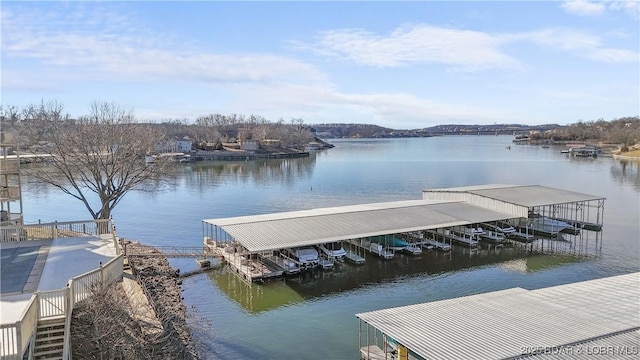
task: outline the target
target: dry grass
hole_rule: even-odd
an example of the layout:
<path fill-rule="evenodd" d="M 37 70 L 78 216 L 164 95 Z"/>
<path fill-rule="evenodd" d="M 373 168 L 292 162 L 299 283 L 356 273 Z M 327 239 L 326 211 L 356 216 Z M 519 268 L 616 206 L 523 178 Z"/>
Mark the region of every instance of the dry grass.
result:
<path fill-rule="evenodd" d="M 640 149 L 635 149 L 637 150 L 634 150 L 626 152 L 622 152 L 617 155 L 623 156 L 634 157 L 640 157 Z"/>

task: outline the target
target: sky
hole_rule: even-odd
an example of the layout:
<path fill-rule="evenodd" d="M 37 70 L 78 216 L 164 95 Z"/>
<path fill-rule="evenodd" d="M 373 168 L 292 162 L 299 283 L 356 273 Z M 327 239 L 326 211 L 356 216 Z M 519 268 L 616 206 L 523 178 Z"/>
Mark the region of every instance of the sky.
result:
<path fill-rule="evenodd" d="M 1 1 L 1 105 L 21 107 L 52 101 L 61 103 L 72 117 L 86 115 L 94 102 L 109 102 L 133 112 L 138 120 L 158 122 L 168 119 L 194 120 L 208 114 L 257 114 L 271 121 L 301 119 L 308 124 L 331 123 L 368 123 L 398 129 L 414 129 L 446 124 L 571 124 L 579 121 L 608 120 L 640 114 L 640 6 L 638 1 L 321 1 L 122 1 Z"/>

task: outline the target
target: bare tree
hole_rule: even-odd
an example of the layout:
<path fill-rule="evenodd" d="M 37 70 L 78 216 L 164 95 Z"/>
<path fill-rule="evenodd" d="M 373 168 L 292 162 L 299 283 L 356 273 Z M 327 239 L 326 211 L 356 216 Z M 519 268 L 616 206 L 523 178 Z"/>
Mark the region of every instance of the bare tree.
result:
<path fill-rule="evenodd" d="M 24 124 L 25 134 L 48 144 L 51 166 L 42 168 L 32 173 L 34 177 L 59 189 L 82 202 L 91 214 L 94 219 L 109 219 L 113 209 L 130 190 L 152 190 L 164 185 L 168 168 L 166 162 L 157 162 L 150 166 L 145 163 L 144 158 L 163 138 L 162 132 L 149 124 L 135 123 L 133 114 L 112 103 L 95 103 L 91 105 L 90 114 L 77 120 L 70 119 L 60 103 L 47 103 L 25 110 Z"/>

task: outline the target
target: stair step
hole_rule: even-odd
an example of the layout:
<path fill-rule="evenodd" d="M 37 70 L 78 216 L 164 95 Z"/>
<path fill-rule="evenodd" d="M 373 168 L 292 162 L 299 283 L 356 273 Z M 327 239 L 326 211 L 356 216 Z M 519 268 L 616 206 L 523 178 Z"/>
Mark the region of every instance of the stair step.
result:
<path fill-rule="evenodd" d="M 63 349 L 62 348 L 49 350 L 44 351 L 40 351 L 36 348 L 34 352 L 34 358 L 38 358 L 44 356 L 53 355 L 57 355 L 55 354 L 61 355 L 63 351 Z"/>
<path fill-rule="evenodd" d="M 48 336 L 52 334 L 60 333 L 64 333 L 65 330 L 64 327 L 63 328 L 49 329 L 45 330 L 43 329 L 39 329 L 36 334 L 36 338 L 37 337 L 41 335 L 46 335 Z"/>
<path fill-rule="evenodd" d="M 58 323 L 50 323 L 44 324 L 39 322 L 37 326 L 38 329 L 54 328 L 59 327 L 64 327 L 65 325 L 65 321 Z"/>
<path fill-rule="evenodd" d="M 43 349 L 53 350 L 57 350 L 62 351 L 62 349 L 64 345 L 63 341 L 58 341 L 60 342 L 48 343 L 42 343 L 36 344 L 35 348 L 34 348 L 36 352 Z M 58 348 L 56 349 L 51 349 L 53 348 Z"/>
<path fill-rule="evenodd" d="M 34 356 L 34 360 L 61 360 L 63 359 L 62 355 L 51 354 L 43 357 L 39 357 L 35 358 Z"/>
<path fill-rule="evenodd" d="M 61 321 L 64 322 L 65 318 L 65 316 L 64 315 L 60 315 L 58 316 L 50 317 L 48 318 L 39 320 L 38 323 L 44 323 L 42 324 L 51 323 L 56 323 Z"/>
<path fill-rule="evenodd" d="M 36 344 L 44 342 L 52 342 L 65 339 L 64 338 L 64 334 L 55 336 L 40 337 L 36 338 Z"/>

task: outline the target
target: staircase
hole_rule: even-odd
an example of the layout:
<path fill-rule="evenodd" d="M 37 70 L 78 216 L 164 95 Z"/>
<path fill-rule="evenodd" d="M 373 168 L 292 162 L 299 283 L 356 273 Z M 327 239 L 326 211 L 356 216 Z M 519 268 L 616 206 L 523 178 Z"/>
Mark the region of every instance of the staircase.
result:
<path fill-rule="evenodd" d="M 37 331 L 36 336 L 33 360 L 63 359 L 63 352 L 65 328 L 65 316 L 60 317 L 52 318 L 38 321 Z"/>

